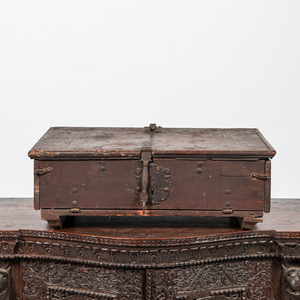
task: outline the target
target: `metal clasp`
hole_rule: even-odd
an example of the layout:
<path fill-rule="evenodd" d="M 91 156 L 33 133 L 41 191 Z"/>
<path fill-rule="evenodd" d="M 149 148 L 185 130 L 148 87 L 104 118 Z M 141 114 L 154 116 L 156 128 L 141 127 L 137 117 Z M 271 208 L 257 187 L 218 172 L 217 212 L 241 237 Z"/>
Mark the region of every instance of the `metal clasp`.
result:
<path fill-rule="evenodd" d="M 157 133 L 162 131 L 162 127 L 161 126 L 157 126 L 155 123 L 151 123 L 148 127 L 144 127 L 144 131 L 146 132 L 153 133 Z"/>

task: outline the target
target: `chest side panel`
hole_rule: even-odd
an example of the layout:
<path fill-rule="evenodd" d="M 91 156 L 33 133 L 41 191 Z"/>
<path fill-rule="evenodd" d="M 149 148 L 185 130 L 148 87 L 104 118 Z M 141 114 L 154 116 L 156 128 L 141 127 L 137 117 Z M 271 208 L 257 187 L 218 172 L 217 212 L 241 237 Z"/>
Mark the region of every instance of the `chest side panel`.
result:
<path fill-rule="evenodd" d="M 251 174 L 264 174 L 265 168 L 265 160 L 260 161 L 221 161 L 221 171 L 220 192 L 221 206 L 225 208 L 229 207 L 235 210 L 264 210 L 265 202 L 265 180 L 254 178 Z"/>

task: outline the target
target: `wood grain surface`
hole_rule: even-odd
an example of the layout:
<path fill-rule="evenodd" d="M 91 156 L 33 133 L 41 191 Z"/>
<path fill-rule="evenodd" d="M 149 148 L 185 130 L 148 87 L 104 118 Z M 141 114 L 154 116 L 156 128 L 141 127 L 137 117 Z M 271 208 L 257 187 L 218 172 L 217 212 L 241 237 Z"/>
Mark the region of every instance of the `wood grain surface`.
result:
<path fill-rule="evenodd" d="M 270 158 L 274 156 L 276 152 L 259 131 L 258 129 L 217 129 L 183 128 L 164 128 L 158 133 L 148 132 L 142 128 L 107 128 L 85 127 L 51 127 L 29 152 L 29 156 L 36 159 L 55 158 L 77 158 L 100 157 L 123 157 L 139 158 L 141 149 L 144 145 L 151 147 L 154 157 L 161 157 L 187 155 L 195 155 L 205 157 L 222 157 L 227 156 L 234 157 L 247 156 L 263 158 Z"/>

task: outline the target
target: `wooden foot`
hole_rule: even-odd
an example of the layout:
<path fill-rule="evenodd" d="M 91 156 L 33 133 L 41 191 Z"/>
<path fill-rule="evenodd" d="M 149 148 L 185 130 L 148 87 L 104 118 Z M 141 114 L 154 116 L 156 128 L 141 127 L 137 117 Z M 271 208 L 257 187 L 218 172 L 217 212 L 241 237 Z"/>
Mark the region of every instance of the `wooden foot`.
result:
<path fill-rule="evenodd" d="M 57 229 L 62 228 L 63 224 L 64 221 L 66 217 L 64 216 L 60 216 L 62 217 L 57 216 L 57 218 L 50 219 L 46 219 L 47 223 L 48 221 L 49 226 L 55 229 Z"/>
<path fill-rule="evenodd" d="M 59 211 L 49 209 L 49 210 L 42 209 L 41 212 L 41 217 L 42 219 L 47 221 L 50 227 L 57 229 L 61 228 L 66 217 L 65 212 L 57 212 Z"/>
<path fill-rule="evenodd" d="M 262 222 L 262 217 L 241 217 L 239 218 L 238 218 L 241 228 L 241 229 L 246 230 L 250 230 L 258 223 Z"/>

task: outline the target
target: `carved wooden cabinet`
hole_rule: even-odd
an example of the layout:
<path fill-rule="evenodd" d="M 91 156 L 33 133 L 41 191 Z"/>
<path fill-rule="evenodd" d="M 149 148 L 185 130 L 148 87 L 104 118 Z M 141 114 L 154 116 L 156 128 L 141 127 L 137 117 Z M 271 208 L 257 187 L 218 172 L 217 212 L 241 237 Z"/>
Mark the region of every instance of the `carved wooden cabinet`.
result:
<path fill-rule="evenodd" d="M 254 230 L 245 232 L 226 220 L 222 227 L 217 227 L 213 221 L 205 223 L 195 223 L 195 219 L 183 218 L 181 225 L 169 219 L 158 218 L 153 225 L 153 218 L 149 220 L 136 218 L 129 220 L 119 219 L 109 220 L 104 218 L 86 222 L 83 218 L 79 221 L 70 220 L 64 229 L 52 230 L 45 221 L 39 220 L 38 212 L 29 210 L 27 217 L 14 218 L 17 214 L 23 215 L 31 200 L 24 199 L 22 209 L 15 199 L 7 199 L 1 203 L 10 203 L 10 207 L 16 207 L 11 217 L 3 209 L 0 216 L 4 222 L 0 228 L 0 300 L 75 299 L 89 300 L 94 299 L 161 299 L 212 300 L 245 299 L 249 300 L 286 299 L 300 299 L 300 237 L 298 216 L 300 207 L 296 201 L 288 219 L 295 223 L 287 230 L 287 220 L 278 219 L 274 221 L 268 218 Z M 287 206 L 286 201 L 275 205 L 275 211 L 271 218 L 279 212 L 278 205 Z M 79 222 L 73 227 L 71 222 Z"/>

